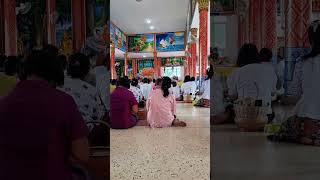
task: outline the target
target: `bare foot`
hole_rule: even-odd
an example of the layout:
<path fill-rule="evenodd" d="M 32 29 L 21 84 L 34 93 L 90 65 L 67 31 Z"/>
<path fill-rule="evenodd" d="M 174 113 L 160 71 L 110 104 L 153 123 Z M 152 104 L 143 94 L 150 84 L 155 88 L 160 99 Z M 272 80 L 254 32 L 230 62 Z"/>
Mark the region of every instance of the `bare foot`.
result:
<path fill-rule="evenodd" d="M 174 127 L 186 127 L 186 123 L 177 119 L 175 119 L 172 124 Z"/>

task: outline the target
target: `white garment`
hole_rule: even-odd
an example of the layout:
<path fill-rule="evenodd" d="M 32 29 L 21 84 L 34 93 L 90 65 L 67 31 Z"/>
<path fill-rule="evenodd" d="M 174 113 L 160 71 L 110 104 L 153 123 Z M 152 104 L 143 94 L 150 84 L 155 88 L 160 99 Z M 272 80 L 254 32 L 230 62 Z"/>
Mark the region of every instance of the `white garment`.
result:
<path fill-rule="evenodd" d="M 202 97 L 204 99 L 210 100 L 210 81 L 212 80 L 208 79 L 210 80 L 205 80 L 202 85 L 203 92 Z"/>
<path fill-rule="evenodd" d="M 211 113 L 211 115 L 216 115 L 225 111 L 224 102 L 223 87 L 220 76 L 219 75 L 215 73 L 212 79 L 211 78 L 211 83 L 213 87 L 212 88 L 212 99 L 211 99 L 213 103 L 212 103 L 213 105 Z"/>
<path fill-rule="evenodd" d="M 179 86 L 175 86 L 177 87 L 172 87 L 170 88 L 174 97 L 176 98 L 180 98 L 181 95 Z"/>
<path fill-rule="evenodd" d="M 140 85 L 140 88 L 142 92 L 144 98 L 146 101 L 149 97 L 149 95 L 152 90 L 152 85 L 150 84 L 144 83 Z"/>
<path fill-rule="evenodd" d="M 190 82 L 183 83 L 181 87 L 181 91 L 183 94 L 187 94 L 187 95 L 191 94 L 194 95 L 195 93 L 195 91 L 193 87 L 194 87 L 193 84 L 193 82 L 192 81 L 188 81 Z"/>
<path fill-rule="evenodd" d="M 197 90 L 197 85 L 195 81 L 192 81 L 192 91 L 195 93 Z"/>
<path fill-rule="evenodd" d="M 271 105 L 272 97 L 272 93 L 275 93 L 276 91 L 277 75 L 276 77 L 275 69 L 271 66 L 264 64 L 250 64 L 245 66 L 244 66 L 235 70 L 228 79 L 228 85 L 229 95 L 236 95 L 240 98 L 244 98 L 249 97 L 259 100 L 260 98 L 263 102 L 263 105 L 268 105 L 269 107 L 267 112 L 268 114 L 272 113 Z"/>
<path fill-rule="evenodd" d="M 93 69 L 93 70 L 96 77 L 96 88 L 103 103 L 106 109 L 109 110 L 110 108 L 110 87 L 109 89 L 110 83 L 110 73 L 105 66 L 98 66 Z"/>
<path fill-rule="evenodd" d="M 298 82 L 295 84 L 297 91 L 296 96 L 300 97 L 299 101 L 296 106 L 296 112 L 297 116 L 302 117 L 308 117 L 308 118 L 320 120 L 320 85 L 319 81 L 320 73 L 320 55 L 316 56 L 316 57 L 301 61 L 296 64 L 295 69 L 294 78 L 294 82 Z"/>

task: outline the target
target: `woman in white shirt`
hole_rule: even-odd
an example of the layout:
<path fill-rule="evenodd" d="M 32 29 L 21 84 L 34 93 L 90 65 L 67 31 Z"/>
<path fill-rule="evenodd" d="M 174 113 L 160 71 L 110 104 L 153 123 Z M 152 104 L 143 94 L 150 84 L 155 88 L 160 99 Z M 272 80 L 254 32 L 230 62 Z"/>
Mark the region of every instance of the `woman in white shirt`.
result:
<path fill-rule="evenodd" d="M 181 100 L 181 96 L 180 87 L 178 86 L 176 81 L 173 81 L 172 84 L 171 91 L 173 95 L 176 99 L 178 101 L 180 101 Z"/>
<path fill-rule="evenodd" d="M 295 113 L 295 117 L 288 119 L 282 126 L 281 130 L 275 137 L 280 140 L 286 140 L 293 141 L 301 143 L 308 145 L 320 145 L 320 85 L 319 81 L 320 73 L 320 20 L 313 22 L 309 28 L 308 31 L 309 38 L 312 49 L 310 53 L 297 60 L 294 72 L 293 84 L 293 88 L 297 90 L 292 97 L 287 97 L 282 101 L 292 102 L 296 103 Z"/>
<path fill-rule="evenodd" d="M 262 100 L 262 104 L 265 106 L 268 106 L 267 114 L 272 114 L 271 104 L 272 98 L 272 94 L 276 92 L 276 88 L 277 78 L 274 69 L 268 67 L 260 63 L 259 54 L 257 48 L 254 44 L 244 44 L 241 48 L 239 52 L 237 64 L 239 68 L 235 70 L 232 74 L 228 79 L 228 93 L 232 100 L 247 98 L 248 97 L 258 100 Z"/>

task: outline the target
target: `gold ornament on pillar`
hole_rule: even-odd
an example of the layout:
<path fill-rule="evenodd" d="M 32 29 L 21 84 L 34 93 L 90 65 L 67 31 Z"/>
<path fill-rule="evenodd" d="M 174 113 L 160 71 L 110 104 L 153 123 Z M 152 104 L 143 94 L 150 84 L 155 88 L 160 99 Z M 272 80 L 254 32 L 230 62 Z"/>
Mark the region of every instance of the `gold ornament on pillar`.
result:
<path fill-rule="evenodd" d="M 203 10 L 208 10 L 209 6 L 209 0 L 198 0 L 199 6 L 199 12 Z"/>
<path fill-rule="evenodd" d="M 196 38 L 197 38 L 198 30 L 198 28 L 191 28 L 191 35 Z"/>
<path fill-rule="evenodd" d="M 63 39 L 61 43 L 61 46 L 59 50 L 59 53 L 62 54 L 66 55 L 67 57 L 71 55 L 73 52 L 73 44 L 72 35 L 70 33 L 66 32 L 64 32 Z"/>

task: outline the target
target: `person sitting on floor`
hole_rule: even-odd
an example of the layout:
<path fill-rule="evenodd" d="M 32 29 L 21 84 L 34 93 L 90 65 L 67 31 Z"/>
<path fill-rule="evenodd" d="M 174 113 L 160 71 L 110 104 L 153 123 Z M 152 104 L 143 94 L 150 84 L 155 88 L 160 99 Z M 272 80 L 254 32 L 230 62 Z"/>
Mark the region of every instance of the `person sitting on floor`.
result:
<path fill-rule="evenodd" d="M 73 175 L 70 167 L 74 164 L 84 164 L 89 160 L 88 130 L 80 113 L 72 97 L 65 93 L 55 89 L 53 85 L 57 84 L 56 74 L 60 72 L 59 66 L 55 58 L 49 54 L 42 51 L 33 51 L 26 60 L 24 69 L 26 74 L 26 79 L 19 82 L 14 90 L 7 96 L 0 99 L 0 169 L 0 179 L 7 180 L 27 179 L 40 180 L 70 180 Z"/>
<path fill-rule="evenodd" d="M 71 96 L 72 96 L 78 107 L 78 108 L 86 122 L 90 122 L 98 120 L 103 120 L 104 116 L 105 116 L 106 110 L 101 100 L 98 92 L 96 88 L 90 84 L 84 81 L 84 79 L 89 72 L 90 62 L 89 58 L 85 54 L 77 53 L 70 56 L 68 67 L 68 74 L 71 76 L 65 78 L 63 87 L 57 88 Z"/>
<path fill-rule="evenodd" d="M 195 104 L 195 106 L 206 107 L 210 107 L 210 86 L 211 80 L 213 76 L 214 72 L 213 70 L 213 66 L 211 64 L 210 67 L 206 72 L 207 76 L 205 80 L 202 84 L 200 91 L 202 93 L 201 96 L 200 100 Z"/>
<path fill-rule="evenodd" d="M 15 87 L 18 82 L 18 76 L 17 78 L 19 60 L 14 56 L 9 56 L 7 60 L 6 58 L 4 61 L 4 73 L 0 73 L 0 97 L 2 97 L 8 95 Z"/>
<path fill-rule="evenodd" d="M 138 103 L 142 102 L 143 100 L 143 96 L 141 90 L 137 87 L 138 85 L 138 80 L 134 78 L 131 80 L 130 92 L 131 91 L 133 93 Z"/>
<path fill-rule="evenodd" d="M 152 85 L 150 84 L 148 79 L 146 78 L 143 79 L 143 84 L 141 84 L 140 88 L 142 92 L 144 99 L 145 100 L 147 100 L 152 89 Z"/>
<path fill-rule="evenodd" d="M 296 104 L 294 116 L 290 118 L 282 124 L 280 132 L 276 133 L 275 137 L 279 140 L 290 141 L 301 143 L 307 145 L 313 145 L 320 146 L 320 93 L 319 95 L 320 87 L 319 81 L 318 79 L 320 75 L 320 20 L 312 22 L 312 23 L 308 30 L 308 34 L 311 47 L 311 52 L 301 58 L 298 59 L 295 67 L 293 79 L 292 83 L 292 87 L 295 91 L 293 92 L 293 96 L 289 96 L 282 99 L 285 104 Z"/>
<path fill-rule="evenodd" d="M 138 111 L 138 103 L 134 95 L 131 91 L 129 91 L 130 87 L 130 83 L 128 79 L 123 78 L 119 78 L 119 80 L 116 89 L 111 93 L 110 98 L 110 114 L 111 128 L 118 129 L 125 129 L 130 128 L 136 125 L 138 121 L 137 115 Z"/>
<path fill-rule="evenodd" d="M 171 90 L 173 94 L 173 95 L 176 99 L 177 101 L 181 101 L 181 93 L 180 88 L 181 87 L 177 86 L 177 82 L 175 81 L 173 81 L 172 84 Z"/>
<path fill-rule="evenodd" d="M 151 128 L 163 128 L 173 126 L 179 126 L 183 127 L 186 126 L 186 123 L 177 119 L 176 118 L 176 101 L 174 96 L 170 94 L 169 90 L 171 86 L 171 79 L 168 77 L 163 77 L 162 79 L 161 88 L 155 90 L 151 93 L 149 98 L 147 102 L 147 120 Z"/>

